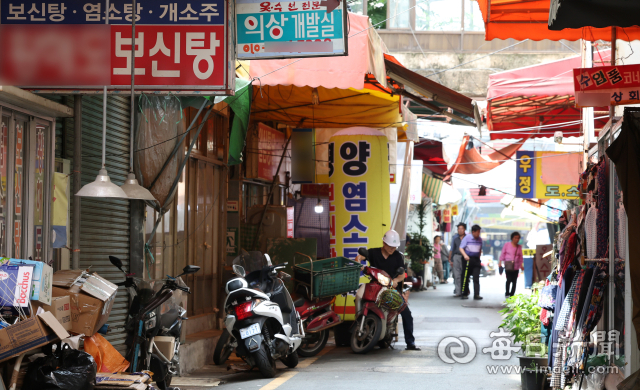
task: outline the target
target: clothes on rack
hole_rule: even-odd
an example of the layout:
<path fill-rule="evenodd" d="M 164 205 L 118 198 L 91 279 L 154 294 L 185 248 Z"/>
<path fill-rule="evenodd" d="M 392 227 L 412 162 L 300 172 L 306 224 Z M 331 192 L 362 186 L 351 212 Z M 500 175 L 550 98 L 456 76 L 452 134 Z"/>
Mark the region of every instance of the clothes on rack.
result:
<path fill-rule="evenodd" d="M 597 219 L 596 223 L 597 239 L 596 258 L 603 258 L 608 256 L 609 215 L 608 172 L 607 159 L 604 157 L 598 166 L 597 185 L 598 183 L 597 191 L 598 195 L 597 202 Z"/>

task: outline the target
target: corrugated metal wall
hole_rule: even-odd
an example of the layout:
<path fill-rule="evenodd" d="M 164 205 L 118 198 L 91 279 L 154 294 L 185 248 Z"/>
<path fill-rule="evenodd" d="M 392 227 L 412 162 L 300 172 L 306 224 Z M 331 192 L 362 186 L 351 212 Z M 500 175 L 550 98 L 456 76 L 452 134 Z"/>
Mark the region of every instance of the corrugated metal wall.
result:
<path fill-rule="evenodd" d="M 83 198 L 81 208 L 81 245 L 80 268 L 89 268 L 107 279 L 115 282 L 124 280 L 122 273 L 110 264 L 109 255 L 119 257 L 128 271 L 130 247 L 130 206 L 128 200 L 115 200 Z M 121 96 L 108 96 L 107 112 L 106 168 L 113 182 L 119 185 L 123 183 L 129 169 L 129 136 L 130 98 Z M 82 125 L 82 186 L 94 181 L 101 166 L 102 122 L 103 97 L 99 96 L 83 96 Z M 129 299 L 126 289 L 120 286 L 108 323 L 112 329 L 106 337 L 117 349 L 124 352 L 126 348 L 124 341 L 126 337 L 123 327 L 125 323 Z M 74 129 L 73 119 L 58 122 L 56 128 L 56 157 L 62 157 L 73 161 Z M 70 221 L 73 220 L 73 203 L 75 197 L 70 196 Z M 64 101 L 58 96 L 46 96 L 60 102 Z M 73 106 L 73 97 L 68 97 L 66 104 Z"/>
<path fill-rule="evenodd" d="M 130 206 L 128 200 L 83 198 L 81 208 L 81 245 L 80 268 L 89 268 L 109 280 L 122 282 L 123 274 L 110 263 L 108 256 L 112 255 L 120 258 L 128 271 L 130 247 Z M 108 96 L 107 117 L 106 167 L 112 181 L 119 185 L 123 183 L 129 170 L 129 142 L 130 99 L 122 96 Z M 82 185 L 93 182 L 101 166 L 102 124 L 103 96 L 84 96 L 82 107 Z M 125 289 L 120 287 L 108 322 L 111 328 L 122 328 L 125 323 L 128 305 L 128 296 Z M 125 333 L 123 329 L 119 331 L 112 330 L 105 338 L 117 348 L 124 350 Z"/>

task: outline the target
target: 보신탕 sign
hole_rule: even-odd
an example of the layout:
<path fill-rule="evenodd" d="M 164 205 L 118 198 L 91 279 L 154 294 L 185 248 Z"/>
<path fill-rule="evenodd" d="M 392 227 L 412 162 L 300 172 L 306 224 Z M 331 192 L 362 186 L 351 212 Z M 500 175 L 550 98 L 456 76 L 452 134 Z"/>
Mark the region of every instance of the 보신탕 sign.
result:
<path fill-rule="evenodd" d="M 580 162 L 581 157 L 579 153 L 532 151 L 517 151 L 516 156 L 516 198 L 559 199 L 575 199 L 579 197 L 578 182 L 581 166 Z"/>
<path fill-rule="evenodd" d="M 348 54 L 348 41 L 346 31 L 346 1 L 341 1 L 339 6 L 330 13 L 326 13 L 326 7 L 320 5 L 321 1 L 280 1 L 236 0 L 236 18 L 237 52 L 238 59 L 263 59 L 305 57 L 336 56 L 344 56 Z"/>
<path fill-rule="evenodd" d="M 64 87 L 85 88 L 106 85 L 111 89 L 125 89 L 131 82 L 131 21 L 132 3 L 122 0 L 97 0 L 93 2 L 70 0 L 62 2 L 50 0 L 2 0 L 0 4 L 0 44 L 3 54 L 0 60 L 0 74 L 4 82 L 10 81 L 13 85 L 63 88 Z M 234 89 L 235 77 L 232 48 L 227 44 L 233 40 L 229 22 L 233 6 L 225 0 L 171 0 L 138 0 L 136 5 L 135 82 L 139 90 L 196 90 L 213 94 L 222 94 Z"/>
<path fill-rule="evenodd" d="M 598 106 L 615 105 L 636 104 L 640 104 L 640 64 L 632 65 L 607 66 L 592 68 L 579 68 L 573 70 L 574 78 L 574 86 L 576 93 L 576 100 L 579 106 Z"/>

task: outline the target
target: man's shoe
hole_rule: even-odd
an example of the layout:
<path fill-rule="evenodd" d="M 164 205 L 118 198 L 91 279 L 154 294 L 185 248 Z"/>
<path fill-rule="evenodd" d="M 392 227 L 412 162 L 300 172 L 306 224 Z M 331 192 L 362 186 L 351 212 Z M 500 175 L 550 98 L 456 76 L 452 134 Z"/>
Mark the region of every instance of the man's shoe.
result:
<path fill-rule="evenodd" d="M 408 345 L 406 348 L 406 350 L 415 351 L 421 351 L 421 349 L 414 344 L 412 345 Z"/>
<path fill-rule="evenodd" d="M 474 300 L 482 300 L 483 298 L 484 297 L 478 296 L 474 296 Z"/>
<path fill-rule="evenodd" d="M 509 293 L 506 293 L 505 296 L 505 298 L 507 298 L 511 296 Z"/>
<path fill-rule="evenodd" d="M 460 297 L 463 295 L 459 294 L 455 294 L 454 297 Z"/>
<path fill-rule="evenodd" d="M 465 295 L 461 296 L 461 299 L 469 299 L 469 296 L 468 295 Z"/>

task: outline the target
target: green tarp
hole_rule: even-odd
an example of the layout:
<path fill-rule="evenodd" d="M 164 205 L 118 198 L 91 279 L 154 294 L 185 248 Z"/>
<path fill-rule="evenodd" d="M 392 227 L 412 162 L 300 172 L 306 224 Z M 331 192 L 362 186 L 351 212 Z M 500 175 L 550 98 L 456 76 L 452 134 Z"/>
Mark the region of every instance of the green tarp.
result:
<path fill-rule="evenodd" d="M 242 163 L 243 159 L 242 152 L 245 145 L 251 107 L 252 89 L 251 82 L 243 79 L 236 78 L 236 88 L 234 96 L 226 96 L 184 97 L 180 99 L 184 107 L 190 106 L 198 109 L 202 106 L 202 102 L 204 98 L 211 100 L 215 103 L 224 102 L 228 104 L 233 112 L 230 139 L 228 165 L 236 165 Z"/>

